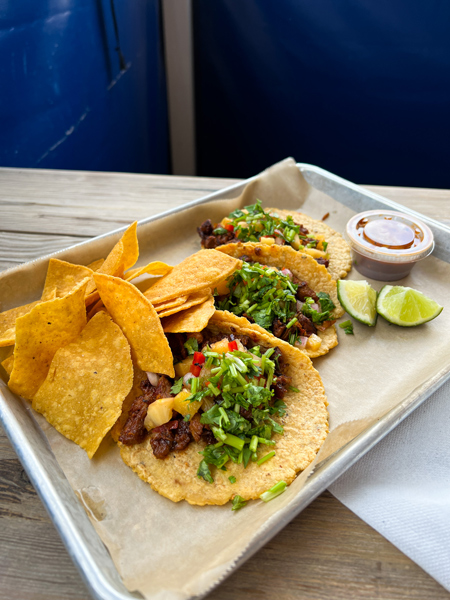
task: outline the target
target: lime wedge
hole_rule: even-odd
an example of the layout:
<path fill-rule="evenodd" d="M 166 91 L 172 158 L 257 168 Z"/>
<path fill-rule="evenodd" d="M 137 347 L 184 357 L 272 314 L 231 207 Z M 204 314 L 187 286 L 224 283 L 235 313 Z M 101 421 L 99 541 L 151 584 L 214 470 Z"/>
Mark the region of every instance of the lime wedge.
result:
<path fill-rule="evenodd" d="M 389 322 L 400 326 L 409 327 L 420 325 L 437 317 L 444 308 L 420 292 L 408 287 L 385 285 L 379 293 L 376 308 L 377 312 Z"/>
<path fill-rule="evenodd" d="M 338 298 L 342 306 L 348 314 L 357 320 L 369 326 L 375 326 L 377 318 L 376 306 L 377 294 L 375 290 L 364 280 L 359 281 L 345 280 L 337 280 L 337 288 Z"/>

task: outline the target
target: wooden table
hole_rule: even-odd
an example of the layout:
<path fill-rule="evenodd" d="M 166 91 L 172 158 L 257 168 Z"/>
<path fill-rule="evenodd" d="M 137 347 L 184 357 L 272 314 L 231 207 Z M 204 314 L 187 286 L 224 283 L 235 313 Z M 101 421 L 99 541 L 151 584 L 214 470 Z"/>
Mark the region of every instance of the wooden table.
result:
<path fill-rule="evenodd" d="M 210 600 L 271 599 L 283 600 L 304 599 L 403 599 L 450 600 L 450 594 L 403 554 L 345 507 L 326 491 L 260 551 L 209 596 Z M 150 216 L 232 184 L 237 180 L 200 178 L 37 170 L 0 169 L 0 271 L 127 224 L 132 220 Z M 89 599 L 89 594 L 5 435 L 0 431 L 0 597 L 14 600 Z M 450 191 L 367 186 L 372 190 L 450 225 Z"/>

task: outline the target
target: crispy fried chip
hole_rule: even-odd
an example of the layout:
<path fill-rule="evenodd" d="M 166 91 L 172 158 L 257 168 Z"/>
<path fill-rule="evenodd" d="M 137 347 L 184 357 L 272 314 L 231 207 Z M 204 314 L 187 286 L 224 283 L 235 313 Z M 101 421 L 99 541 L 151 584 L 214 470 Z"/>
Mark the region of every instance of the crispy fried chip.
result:
<path fill-rule="evenodd" d="M 91 306 L 87 315 L 88 320 L 89 320 L 96 314 L 101 310 L 105 307 L 104 306 L 103 302 L 100 298 L 96 303 Z"/>
<path fill-rule="evenodd" d="M 265 209 L 271 213 L 275 213 L 284 219 L 289 215 L 291 215 L 295 224 L 304 225 L 311 235 L 320 234 L 325 235 L 325 239 L 328 243 L 327 250 L 329 257 L 329 265 L 327 269 L 333 279 L 344 278 L 352 268 L 352 259 L 350 247 L 342 235 L 321 221 L 316 220 L 304 214 L 299 212 L 277 209 Z"/>
<path fill-rule="evenodd" d="M 14 360 L 14 354 L 11 354 L 11 355 L 4 360 L 3 360 L 1 364 L 4 369 L 6 369 L 5 370 L 9 377 L 11 373 L 13 368 Z"/>
<path fill-rule="evenodd" d="M 162 325 L 165 333 L 195 332 L 201 332 L 208 324 L 209 320 L 215 312 L 214 299 L 211 295 L 206 301 L 181 312 L 179 312 L 162 320 Z"/>
<path fill-rule="evenodd" d="M 106 313 L 102 312 L 94 317 L 73 342 L 58 350 L 54 356 L 47 377 L 34 397 L 32 405 L 34 409 L 43 414 L 47 421 L 66 437 L 81 446 L 91 459 L 98 448 L 102 440 L 121 414 L 122 404 L 132 385 L 133 379 L 133 367 L 128 342 L 119 328 Z"/>
<path fill-rule="evenodd" d="M 241 262 L 230 257 L 224 261 L 222 253 L 215 250 L 202 250 L 185 259 L 179 264 L 167 275 L 162 278 L 157 282 L 151 288 L 145 292 L 145 296 L 153 303 L 160 303 L 177 297 L 181 295 L 185 295 L 200 291 L 201 289 L 213 286 L 229 276 L 234 270 L 240 266 Z"/>
<path fill-rule="evenodd" d="M 103 258 L 97 259 L 99 260 L 94 261 L 88 265 L 87 264 L 87 268 L 91 269 L 92 271 L 96 271 L 102 266 L 105 261 L 105 259 Z"/>
<path fill-rule="evenodd" d="M 328 430 L 326 397 L 321 379 L 308 357 L 297 349 L 282 341 L 257 330 L 247 320 L 230 314 L 216 313 L 211 319 L 208 326 L 215 334 L 221 332 L 247 335 L 256 343 L 268 347 L 279 347 L 288 365 L 286 374 L 292 378 L 292 386 L 297 388 L 299 392 L 289 391 L 283 399 L 287 409 L 284 417 L 274 419 L 284 426 L 284 435 L 274 435 L 276 456 L 260 466 L 251 461 L 245 470 L 243 465 L 228 461 L 226 472 L 214 468 L 214 484 L 208 483 L 196 475 L 202 456 L 197 453 L 204 448 L 204 442 L 192 443 L 183 451 L 170 453 L 163 461 L 153 455 L 149 437 L 144 443 L 132 446 L 121 445 L 121 455 L 125 463 L 135 471 L 139 477 L 150 484 L 159 493 L 175 502 L 185 499 L 190 503 L 198 505 L 213 504 L 224 504 L 236 495 L 240 495 L 245 499 L 254 499 L 281 480 L 291 483 L 298 472 L 306 468 L 314 458 L 326 437 Z M 267 447 L 262 446 L 258 451 L 258 458 L 267 453 Z M 236 476 L 236 483 L 230 484 L 229 476 Z"/>
<path fill-rule="evenodd" d="M 166 264 L 166 263 L 159 261 L 155 261 L 150 263 L 145 266 L 132 269 L 127 272 L 124 277 L 126 281 L 130 281 L 144 274 L 154 275 L 158 275 L 162 276 L 170 273 L 173 269 L 173 267 Z"/>
<path fill-rule="evenodd" d="M 22 306 L 14 308 L 4 312 L 0 313 L 0 347 L 9 346 L 14 345 L 15 341 L 16 319 L 28 313 L 36 306 L 42 302 L 40 301 L 35 301 L 35 302 Z"/>
<path fill-rule="evenodd" d="M 94 278 L 103 303 L 114 320 L 121 328 L 128 340 L 136 356 L 137 362 L 140 368 L 145 371 L 154 372 L 174 376 L 173 357 L 158 316 L 152 305 L 134 285 L 122 279 L 102 274 L 96 273 Z"/>
<path fill-rule="evenodd" d="M 190 308 L 197 305 L 205 302 L 211 295 L 210 289 L 206 290 L 202 290 L 189 296 L 188 297 L 185 303 L 162 311 L 158 311 L 158 315 L 160 318 L 168 316 Z"/>
<path fill-rule="evenodd" d="M 12 391 L 28 399 L 32 399 L 47 375 L 53 357 L 58 349 L 76 339 L 86 323 L 86 313 L 84 301 L 85 289 L 88 281 L 87 277 L 71 292 L 62 298 L 58 298 L 38 304 L 27 314 L 18 318 L 16 322 L 16 340 L 14 354 L 14 364 L 8 385 Z"/>
<path fill-rule="evenodd" d="M 139 256 L 139 250 L 137 236 L 137 222 L 133 222 L 124 233 L 122 237 L 113 248 L 99 269 L 96 272 L 114 276 L 122 277 L 125 271 L 132 267 L 136 262 Z M 93 279 L 89 283 L 86 292 L 86 306 L 99 299 L 99 295 L 95 291 L 95 283 Z"/>
<path fill-rule="evenodd" d="M 49 262 L 44 289 L 41 300 L 46 301 L 50 300 L 54 297 L 60 298 L 66 295 L 84 279 L 92 276 L 93 272 L 91 269 L 80 265 L 73 264 L 57 259 L 52 258 Z"/>
<path fill-rule="evenodd" d="M 187 295 L 182 295 L 175 299 L 164 302 L 158 304 L 154 304 L 152 303 L 156 311 L 159 313 L 174 307 L 180 306 L 186 302 L 189 296 Z"/>
<path fill-rule="evenodd" d="M 247 255 L 254 261 L 281 269 L 287 268 L 299 279 L 306 282 L 310 288 L 316 292 L 324 292 L 328 293 L 336 308 L 330 313 L 334 320 L 345 314 L 338 300 L 336 283 L 323 265 L 319 265 L 311 256 L 294 250 L 290 246 L 268 245 L 250 242 L 250 243 L 227 244 L 217 249 L 237 257 Z M 338 344 L 337 334 L 334 324 L 323 331 L 318 331 L 317 335 L 322 339 L 319 349 L 314 350 L 306 348 L 304 352 L 311 358 L 322 356 Z M 264 333 L 268 334 L 267 330 L 261 329 Z"/>

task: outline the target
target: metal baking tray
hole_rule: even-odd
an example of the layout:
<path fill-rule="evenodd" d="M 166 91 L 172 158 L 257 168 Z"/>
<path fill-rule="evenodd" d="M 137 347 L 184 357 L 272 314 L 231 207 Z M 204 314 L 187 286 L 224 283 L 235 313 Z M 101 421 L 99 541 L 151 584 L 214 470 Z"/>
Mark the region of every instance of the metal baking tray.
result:
<path fill-rule="evenodd" d="M 44 435 L 35 421 L 28 403 L 17 398 L 0 379 L 0 420 L 25 470 L 42 500 L 64 543 L 93 597 L 100 600 L 123 600 L 143 597 L 138 593 L 132 593 L 125 588 L 108 552 L 90 522 L 86 513 L 64 475 L 52 452 Z M 349 443 L 320 463 L 292 502 L 286 507 L 278 511 L 268 527 L 254 537 L 251 543 L 235 560 L 232 566 L 219 575 L 215 584 L 195 597 L 202 598 L 275 535 L 323 491 L 421 404 L 450 377 L 450 371 L 435 378 L 425 390 L 421 389 L 390 411 L 375 424 L 362 432 Z M 387 208 L 417 216 L 432 228 L 436 241 L 435 256 L 450 263 L 450 228 L 358 186 L 315 166 L 299 163 L 298 167 L 309 184 L 314 188 L 327 194 L 342 204 L 358 212 L 365 210 Z M 1 283 L 7 283 L 10 301 L 15 305 L 33 300 L 36 292 L 26 286 L 27 276 L 32 271 L 35 278 L 44 281 L 48 256 L 0 274 Z M 123 232 L 123 228 L 52 255 L 69 261 L 73 252 L 77 252 L 77 258 L 84 257 L 87 264 L 95 252 L 94 258 L 107 253 Z M 252 178 L 161 214 L 139 222 L 139 227 L 145 229 L 145 224 L 163 219 L 213 200 L 238 196 Z"/>

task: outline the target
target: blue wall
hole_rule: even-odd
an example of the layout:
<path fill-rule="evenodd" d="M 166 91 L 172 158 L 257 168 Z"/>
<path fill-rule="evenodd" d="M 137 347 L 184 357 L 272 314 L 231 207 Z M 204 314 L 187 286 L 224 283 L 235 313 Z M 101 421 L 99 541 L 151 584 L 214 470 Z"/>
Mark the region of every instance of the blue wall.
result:
<path fill-rule="evenodd" d="M 0 166 L 53 168 L 167 173 L 169 166 L 165 84 L 161 49 L 159 0 L 115 0 L 121 46 L 128 69 L 120 71 L 110 4 L 110 0 L 0 0 Z"/>
<path fill-rule="evenodd" d="M 195 14 L 198 149 L 199 175 L 249 176 L 287 155 L 292 155 L 299 161 L 316 164 L 356 182 L 415 186 L 450 187 L 449 149 L 450 129 L 450 3 L 442 0 L 312 0 L 194 0 Z"/>

